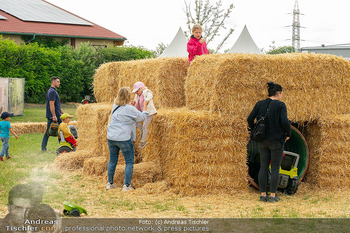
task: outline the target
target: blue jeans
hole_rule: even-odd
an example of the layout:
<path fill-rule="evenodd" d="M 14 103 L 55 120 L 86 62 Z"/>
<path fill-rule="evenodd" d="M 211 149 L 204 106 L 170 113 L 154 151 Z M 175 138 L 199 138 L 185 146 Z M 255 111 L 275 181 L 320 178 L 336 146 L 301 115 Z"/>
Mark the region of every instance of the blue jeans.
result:
<path fill-rule="evenodd" d="M 272 193 L 276 193 L 279 180 L 279 171 L 281 163 L 283 156 L 284 143 L 277 140 L 265 140 L 257 145 L 260 153 L 260 168 L 258 176 L 260 192 L 266 192 L 267 181 L 269 166 L 271 160 L 271 169 L 270 192 Z"/>
<path fill-rule="evenodd" d="M 127 141 L 119 141 L 107 140 L 110 153 L 110 157 L 109 162 L 107 167 L 108 175 L 108 182 L 112 184 L 118 160 L 119 152 L 121 150 L 124 156 L 126 165 L 125 166 L 125 179 L 124 183 L 126 186 L 130 186 L 132 176 L 133 172 L 134 158 L 134 149 L 133 144 L 131 139 Z"/>
<path fill-rule="evenodd" d="M 46 146 L 47 147 L 48 140 L 49 138 L 48 131 L 50 126 L 53 121 L 52 119 L 48 118 L 47 121 L 47 128 L 42 141 L 41 149 L 42 151 L 46 151 L 47 150 Z M 58 123 L 61 123 L 62 121 L 59 117 L 58 119 Z M 60 140 L 59 141 L 60 143 Z"/>
<path fill-rule="evenodd" d="M 3 144 L 2 147 L 0 154 L 0 157 L 4 157 L 2 156 L 6 155 L 6 157 L 9 157 L 9 138 L 5 137 L 0 137 Z"/>

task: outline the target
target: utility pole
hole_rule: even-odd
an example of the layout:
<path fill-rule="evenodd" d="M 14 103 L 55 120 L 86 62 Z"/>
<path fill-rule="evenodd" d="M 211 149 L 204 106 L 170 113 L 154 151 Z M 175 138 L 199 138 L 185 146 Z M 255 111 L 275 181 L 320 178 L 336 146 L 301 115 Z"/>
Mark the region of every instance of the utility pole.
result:
<path fill-rule="evenodd" d="M 300 16 L 300 12 L 298 4 L 298 0 L 296 0 L 295 3 L 293 13 L 292 33 L 292 45 L 295 49 L 296 52 L 299 52 L 300 50 Z"/>

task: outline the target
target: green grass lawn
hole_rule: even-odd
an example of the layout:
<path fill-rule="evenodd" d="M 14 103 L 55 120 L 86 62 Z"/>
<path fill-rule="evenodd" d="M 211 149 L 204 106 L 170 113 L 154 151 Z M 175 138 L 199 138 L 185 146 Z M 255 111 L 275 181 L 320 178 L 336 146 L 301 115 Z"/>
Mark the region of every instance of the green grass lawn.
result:
<path fill-rule="evenodd" d="M 12 118 L 11 117 L 11 122 L 15 123 L 18 122 L 45 122 L 47 121 L 46 116 L 46 108 L 44 104 L 25 104 L 24 109 L 24 116 L 16 116 Z M 78 104 L 70 103 L 64 103 L 66 104 L 61 104 L 61 107 L 64 112 L 74 116 L 72 119 L 73 121 L 77 119 L 76 113 L 77 105 Z"/>
<path fill-rule="evenodd" d="M 25 134 L 20 136 L 18 140 L 13 137 L 10 138 L 10 146 L 9 153 L 12 157 L 11 159 L 0 162 L 0 202 L 2 206 L 7 204 L 8 193 L 12 187 L 18 184 L 25 183 L 40 177 L 45 178 L 46 175 L 41 173 L 40 169 L 48 164 L 53 163 L 56 157 L 56 151 L 59 145 L 57 138 L 49 138 L 47 147 L 49 152 L 41 153 L 41 145 L 43 134 L 39 133 L 35 133 L 33 134 Z"/>

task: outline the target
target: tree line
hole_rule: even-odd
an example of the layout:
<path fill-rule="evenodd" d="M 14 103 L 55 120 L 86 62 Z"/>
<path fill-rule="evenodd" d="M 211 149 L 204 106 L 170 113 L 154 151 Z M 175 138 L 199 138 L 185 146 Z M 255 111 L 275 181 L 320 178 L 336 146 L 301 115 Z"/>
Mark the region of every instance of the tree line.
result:
<path fill-rule="evenodd" d="M 93 91 L 92 84 L 94 74 L 96 69 L 103 63 L 114 61 L 124 61 L 151 58 L 155 56 L 154 52 L 146 50 L 142 47 L 126 46 L 108 48 L 96 49 L 88 44 L 82 44 L 80 48 L 74 48 L 70 46 L 57 45 L 56 47 L 49 47 L 39 43 L 34 43 L 17 45 L 14 41 L 0 38 L 0 77 L 21 78 L 25 78 L 25 103 L 45 103 L 45 96 L 50 84 L 50 77 L 58 75 L 61 79 L 61 86 L 58 90 L 62 102 L 79 102 L 83 99 L 85 95 L 91 95 Z"/>

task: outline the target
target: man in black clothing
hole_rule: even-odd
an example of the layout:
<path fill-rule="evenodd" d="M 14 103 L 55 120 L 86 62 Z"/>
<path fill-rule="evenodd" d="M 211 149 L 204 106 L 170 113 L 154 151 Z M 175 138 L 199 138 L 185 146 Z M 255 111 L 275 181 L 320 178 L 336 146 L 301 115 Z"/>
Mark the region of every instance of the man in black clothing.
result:
<path fill-rule="evenodd" d="M 60 118 L 61 114 L 65 113 L 61 110 L 60 99 L 56 89 L 60 86 L 60 78 L 58 77 L 51 77 L 51 86 L 47 93 L 46 98 L 46 111 L 47 125 L 47 129 L 44 135 L 42 142 L 41 149 L 43 152 L 48 150 L 46 149 L 49 136 L 48 133 L 49 128 L 52 122 L 56 122 L 61 123 L 62 121 Z"/>

